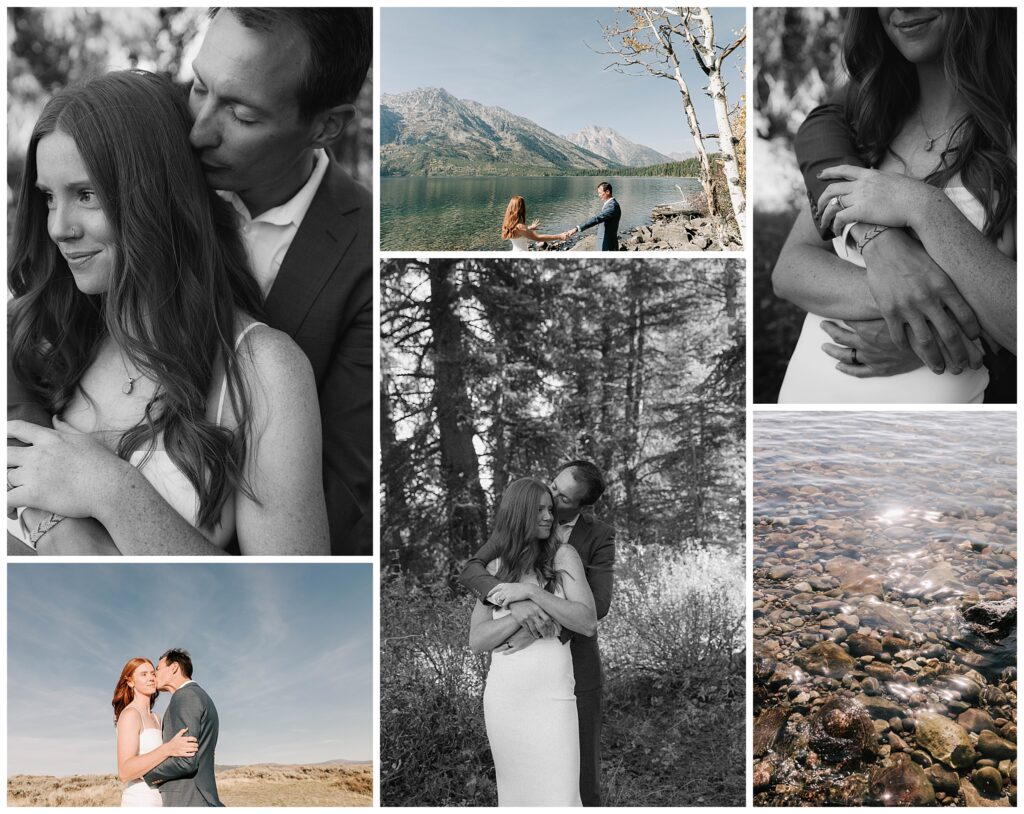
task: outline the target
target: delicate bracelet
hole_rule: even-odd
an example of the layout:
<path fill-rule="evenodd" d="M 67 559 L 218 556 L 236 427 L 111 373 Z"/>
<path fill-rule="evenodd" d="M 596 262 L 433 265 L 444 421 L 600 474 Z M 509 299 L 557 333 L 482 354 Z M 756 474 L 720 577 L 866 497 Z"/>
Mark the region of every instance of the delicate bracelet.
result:
<path fill-rule="evenodd" d="M 34 531 L 30 532 L 29 539 L 29 543 L 34 549 L 40 539 L 49 531 L 66 517 L 52 512 L 40 522 Z"/>
<path fill-rule="evenodd" d="M 856 241 L 856 247 L 861 254 L 868 243 L 890 227 L 882 225 L 875 225 L 865 233 L 865 235 L 858 241 Z"/>

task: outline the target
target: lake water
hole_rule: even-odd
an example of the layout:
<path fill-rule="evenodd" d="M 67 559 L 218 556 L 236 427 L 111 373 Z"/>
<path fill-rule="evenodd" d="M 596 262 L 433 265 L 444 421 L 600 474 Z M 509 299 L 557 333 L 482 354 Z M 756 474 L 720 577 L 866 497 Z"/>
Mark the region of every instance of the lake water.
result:
<path fill-rule="evenodd" d="M 508 202 L 513 195 L 524 196 L 527 207 L 527 223 L 540 220 L 539 234 L 556 234 L 567 230 L 599 211 L 601 203 L 596 194 L 596 185 L 603 180 L 608 180 L 623 211 L 619 231 L 620 237 L 637 225 L 650 224 L 652 208 L 679 200 L 678 184 L 687 194 L 701 191 L 699 181 L 691 178 L 603 177 L 417 177 L 381 178 L 381 251 L 487 251 L 508 249 L 510 244 L 500 238 L 501 225 Z"/>
<path fill-rule="evenodd" d="M 898 796 L 915 804 L 978 804 L 979 769 L 1001 772 L 1004 785 L 989 798 L 1005 805 L 1010 783 L 1006 743 L 1016 740 L 1016 624 L 976 623 L 978 610 L 1000 611 L 1016 602 L 1016 416 L 995 412 L 889 413 L 759 413 L 754 419 L 754 517 L 755 805 L 876 805 Z M 963 743 L 962 751 L 950 758 L 939 743 Z"/>

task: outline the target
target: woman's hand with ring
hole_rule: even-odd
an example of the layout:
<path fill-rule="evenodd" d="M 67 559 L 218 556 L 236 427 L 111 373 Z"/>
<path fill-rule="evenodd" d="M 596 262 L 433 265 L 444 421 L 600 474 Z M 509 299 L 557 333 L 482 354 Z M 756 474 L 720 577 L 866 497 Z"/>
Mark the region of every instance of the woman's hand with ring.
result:
<path fill-rule="evenodd" d="M 490 602 L 501 607 L 506 607 L 511 603 L 520 601 L 532 598 L 535 586 L 519 583 L 501 583 L 489 592 L 487 598 Z"/>
<path fill-rule="evenodd" d="M 830 227 L 835 234 L 840 234 L 847 224 L 857 221 L 893 227 L 906 227 L 915 207 L 921 207 L 923 195 L 935 189 L 924 183 L 900 174 L 847 165 L 841 165 L 823 170 L 818 177 L 831 182 L 823 191 L 817 204 L 822 227 Z"/>

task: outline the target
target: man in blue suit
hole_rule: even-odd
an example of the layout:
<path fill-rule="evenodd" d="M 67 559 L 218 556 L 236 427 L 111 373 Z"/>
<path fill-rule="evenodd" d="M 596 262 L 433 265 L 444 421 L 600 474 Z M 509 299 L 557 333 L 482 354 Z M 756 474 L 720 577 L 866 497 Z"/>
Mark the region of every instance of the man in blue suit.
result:
<path fill-rule="evenodd" d="M 567 235 L 571 235 L 589 228 L 598 224 L 597 239 L 598 251 L 615 251 L 619 249 L 617 234 L 621 213 L 619 205 L 613 196 L 612 186 L 607 182 L 601 182 L 597 188 L 597 193 L 603 204 L 600 212 L 572 230 Z"/>

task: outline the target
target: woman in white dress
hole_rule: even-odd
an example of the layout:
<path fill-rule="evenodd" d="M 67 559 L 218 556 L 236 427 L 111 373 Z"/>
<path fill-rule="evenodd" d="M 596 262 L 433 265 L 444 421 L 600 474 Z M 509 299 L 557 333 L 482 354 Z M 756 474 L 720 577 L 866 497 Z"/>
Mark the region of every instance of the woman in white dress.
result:
<path fill-rule="evenodd" d="M 526 207 L 524 198 L 520 196 L 512 196 L 506 210 L 502 227 L 502 238 L 510 240 L 513 252 L 519 252 L 528 251 L 530 242 L 549 242 L 567 239 L 568 232 L 554 235 L 537 234 L 535 230 L 540 226 L 539 221 L 535 221 L 527 227 L 526 222 Z"/>
<path fill-rule="evenodd" d="M 852 82 L 847 97 L 847 117 L 872 169 L 843 165 L 826 170 L 818 176 L 831 182 L 818 202 L 821 221 L 839 235 L 832 244 L 821 242 L 808 207 L 801 213 L 779 257 L 773 276 L 776 293 L 809 311 L 780 392 L 779 403 L 980 403 L 989 377 L 982 363 L 982 346 L 972 326 L 978 324 L 990 348 L 1004 347 L 1015 353 L 1016 334 L 1014 50 L 1012 24 L 997 9 L 851 9 L 843 52 Z M 867 274 L 861 252 L 889 228 L 902 228 L 919 242 L 941 272 L 924 269 L 911 280 Z M 863 344 L 858 358 L 857 337 L 843 321 L 876 320 L 884 316 L 893 337 L 888 369 L 900 372 L 874 376 L 868 356 L 874 350 Z M 946 364 L 923 365 L 935 345 L 942 349 Z"/>
<path fill-rule="evenodd" d="M 499 806 L 582 806 L 579 791 L 579 733 L 570 645 L 559 638 L 562 627 L 591 637 L 596 631 L 595 605 L 578 552 L 568 544 L 559 544 L 553 536 L 553 499 L 546 484 L 533 478 L 515 480 L 504 490 L 491 537 L 502 555 L 489 565 L 489 571 L 502 581 L 487 597 L 495 606 L 477 602 L 471 619 L 470 648 L 476 652 L 495 650 L 520 627 L 507 609 L 509 603 L 531 598 L 555 622 L 544 636 L 523 649 L 492 655 L 484 693 L 484 716 L 496 772 Z"/>
<path fill-rule="evenodd" d="M 198 749 L 196 737 L 187 734 L 186 729 L 182 729 L 166 743 L 163 742 L 159 718 L 151 710 L 158 695 L 154 667 L 148 659 L 138 657 L 129 660 L 122 670 L 114 692 L 112 703 L 117 734 L 117 758 L 118 778 L 123 784 L 121 806 L 126 807 L 161 807 L 162 803 L 159 791 L 148 786 L 142 776 L 169 757 L 191 757 Z"/>
<path fill-rule="evenodd" d="M 8 448 L 8 505 L 22 510 L 8 532 L 42 552 L 48 535 L 67 517 L 76 518 L 74 544 L 91 547 L 53 553 L 219 555 L 234 541 L 242 554 L 329 554 L 322 476 L 320 415 L 311 365 L 291 337 L 256 320 L 263 304 L 230 205 L 207 186 L 200 159 L 189 143 L 191 120 L 186 99 L 167 79 L 141 71 L 112 72 L 61 92 L 46 105 L 30 136 L 10 254 L 9 347 L 12 373 L 54 429 L 22 421 L 8 421 L 8 435 L 30 446 Z"/>

